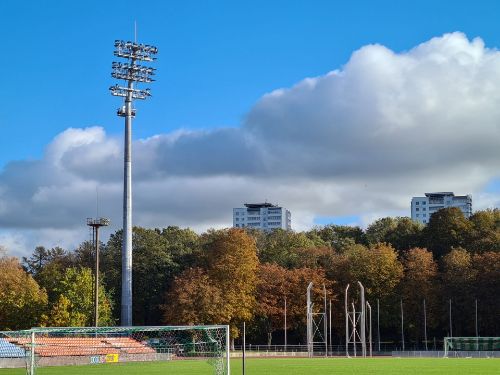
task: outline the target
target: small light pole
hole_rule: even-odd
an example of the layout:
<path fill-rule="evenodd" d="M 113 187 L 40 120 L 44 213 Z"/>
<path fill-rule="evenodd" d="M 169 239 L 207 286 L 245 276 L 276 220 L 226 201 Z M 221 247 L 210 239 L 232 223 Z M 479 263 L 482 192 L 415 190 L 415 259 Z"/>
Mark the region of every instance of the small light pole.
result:
<path fill-rule="evenodd" d="M 403 303 L 401 298 L 400 300 L 401 318 L 401 331 L 402 349 L 403 353 L 405 350 L 405 346 L 404 329 L 404 320 Z"/>
<path fill-rule="evenodd" d="M 332 330 L 332 301 L 330 298 L 329 303 L 329 331 L 330 349 L 330 355 L 333 355 L 333 351 Z"/>
<path fill-rule="evenodd" d="M 425 350 L 428 351 L 427 334 L 427 322 L 426 305 L 426 301 L 424 297 L 423 301 L 424 315 L 424 334 L 425 346 Z"/>
<path fill-rule="evenodd" d="M 475 324 L 476 342 L 476 350 L 479 350 L 479 339 L 478 322 L 478 302 L 476 298 L 475 301 Z"/>
<path fill-rule="evenodd" d="M 380 354 L 381 348 L 380 329 L 380 318 L 379 303 L 379 299 L 377 299 L 377 331 L 378 347 L 378 351 Z"/>
<path fill-rule="evenodd" d="M 127 63 L 117 62 L 112 62 L 112 77 L 126 82 L 126 86 L 115 85 L 110 87 L 111 95 L 124 98 L 124 105 L 118 109 L 117 115 L 125 118 L 124 165 L 123 223 L 122 269 L 121 326 L 132 326 L 132 166 L 131 145 L 132 118 L 135 117 L 136 111 L 133 107 L 133 99 L 139 99 L 143 100 L 151 96 L 150 89 L 138 89 L 133 86 L 137 83 L 150 83 L 154 81 L 151 77 L 156 69 L 144 65 L 140 65 L 136 62 L 153 62 L 158 51 L 156 47 L 135 42 L 116 40 L 114 44 L 115 49 L 114 56 L 126 59 Z"/>
<path fill-rule="evenodd" d="M 243 322 L 243 334 L 242 357 L 242 374 L 245 375 L 246 365 L 245 361 L 246 357 L 246 322 Z"/>
<path fill-rule="evenodd" d="M 453 300 L 449 299 L 449 321 L 450 337 L 453 337 L 452 317 L 452 301 Z"/>
<path fill-rule="evenodd" d="M 285 354 L 287 351 L 287 300 L 285 295 L 284 300 L 284 348 Z"/>
<path fill-rule="evenodd" d="M 110 224 L 110 220 L 106 218 L 97 218 L 95 219 L 91 218 L 87 218 L 87 226 L 92 228 L 94 244 L 95 258 L 95 264 L 94 273 L 95 271 L 94 280 L 94 323 L 95 327 L 98 327 L 99 319 L 99 262 L 99 231 L 100 227 L 107 226 Z"/>

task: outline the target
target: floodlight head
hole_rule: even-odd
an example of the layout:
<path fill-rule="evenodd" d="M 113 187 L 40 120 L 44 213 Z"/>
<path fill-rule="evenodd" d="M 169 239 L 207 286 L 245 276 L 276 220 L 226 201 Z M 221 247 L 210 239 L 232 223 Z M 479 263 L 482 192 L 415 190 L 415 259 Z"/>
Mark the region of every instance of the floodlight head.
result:
<path fill-rule="evenodd" d="M 108 89 L 110 90 L 112 95 L 114 96 L 127 97 L 129 92 L 131 95 L 132 99 L 138 99 L 143 100 L 147 98 L 148 97 L 152 96 L 149 88 L 143 89 L 133 89 L 126 87 L 124 87 L 118 85 L 112 86 Z"/>
<path fill-rule="evenodd" d="M 158 50 L 156 47 L 149 45 L 134 43 L 130 41 L 126 41 L 116 40 L 114 45 L 116 49 L 114 52 L 115 56 L 128 59 L 146 61 L 153 61 L 157 58 L 153 56 L 157 54 Z"/>
<path fill-rule="evenodd" d="M 104 218 L 100 217 L 102 218 L 87 218 L 87 225 L 93 227 L 97 227 L 108 226 L 110 225 L 110 221 L 108 218 Z"/>
<path fill-rule="evenodd" d="M 131 64 L 118 62 L 113 62 L 112 67 L 112 77 L 117 79 L 121 79 L 127 81 L 131 81 L 147 83 L 155 81 L 149 76 L 154 75 L 155 68 L 153 68 L 132 63 Z"/>

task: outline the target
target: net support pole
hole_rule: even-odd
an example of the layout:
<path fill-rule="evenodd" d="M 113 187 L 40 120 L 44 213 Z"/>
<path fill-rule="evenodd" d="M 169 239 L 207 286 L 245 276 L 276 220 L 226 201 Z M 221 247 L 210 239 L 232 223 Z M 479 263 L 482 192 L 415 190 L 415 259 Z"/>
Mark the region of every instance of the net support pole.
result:
<path fill-rule="evenodd" d="M 330 349 L 330 355 L 333 355 L 333 351 L 332 330 L 332 302 L 330 298 L 329 303 L 329 331 Z"/>
<path fill-rule="evenodd" d="M 227 370 L 227 374 L 225 375 L 230 375 L 230 329 L 228 324 L 226 327 L 226 356 Z"/>
<path fill-rule="evenodd" d="M 478 302 L 476 298 L 475 301 L 475 324 L 476 342 L 476 350 L 479 350 L 479 344 L 478 323 Z"/>
<path fill-rule="evenodd" d="M 285 296 L 284 301 L 284 349 L 286 353 L 287 351 L 287 300 Z"/>
<path fill-rule="evenodd" d="M 453 300 L 449 299 L 449 321 L 450 337 L 453 337 L 452 318 L 452 301 Z"/>
<path fill-rule="evenodd" d="M 377 330 L 378 348 L 378 352 L 382 351 L 381 350 L 381 346 L 380 331 L 380 318 L 379 303 L 379 299 L 377 299 Z"/>
<path fill-rule="evenodd" d="M 350 285 L 349 283 L 346 287 L 345 292 L 345 339 L 346 353 L 346 357 L 349 357 L 348 345 L 349 343 L 349 321 L 348 302 L 348 290 Z"/>
<path fill-rule="evenodd" d="M 366 304 L 368 315 L 369 329 L 368 333 L 369 341 L 369 356 L 372 357 L 372 311 L 371 306 L 367 300 Z"/>
<path fill-rule="evenodd" d="M 30 375 L 34 375 L 35 373 L 35 333 L 33 330 L 31 333 L 31 344 L 30 363 Z"/>
<path fill-rule="evenodd" d="M 425 346 L 425 350 L 428 351 L 427 334 L 427 323 L 426 306 L 426 301 L 427 300 L 423 299 L 424 317 L 424 336 Z"/>
<path fill-rule="evenodd" d="M 357 334 L 358 336 L 357 328 L 357 324 L 356 311 L 355 307 L 354 302 L 351 303 L 352 309 L 352 315 L 353 319 L 352 322 L 353 328 L 353 332 L 352 336 L 353 338 L 353 347 L 354 357 L 357 357 L 356 338 Z"/>
<path fill-rule="evenodd" d="M 308 357 L 312 357 L 314 348 L 313 347 L 313 320 L 312 312 L 311 289 L 314 283 L 310 282 L 307 288 L 307 300 L 306 304 L 307 318 L 307 341 L 308 353 Z"/>
<path fill-rule="evenodd" d="M 405 347 L 404 328 L 404 318 L 403 303 L 401 298 L 400 300 L 400 304 L 401 322 L 401 335 L 402 347 L 402 351 L 405 351 Z"/>
<path fill-rule="evenodd" d="M 245 364 L 246 354 L 245 350 L 246 342 L 246 322 L 243 322 L 243 338 L 242 357 L 242 375 L 245 375 Z"/>
<path fill-rule="evenodd" d="M 324 335 L 325 353 L 325 357 L 328 357 L 328 340 L 327 313 L 327 297 L 325 284 L 323 284 L 324 300 L 324 316 L 323 320 L 324 324 Z"/>
<path fill-rule="evenodd" d="M 361 324 L 361 338 L 362 352 L 362 356 L 365 357 L 367 356 L 366 343 L 366 312 L 365 295 L 365 291 L 364 287 L 361 282 L 357 281 L 360 288 L 361 296 L 361 318 L 360 316 Z"/>

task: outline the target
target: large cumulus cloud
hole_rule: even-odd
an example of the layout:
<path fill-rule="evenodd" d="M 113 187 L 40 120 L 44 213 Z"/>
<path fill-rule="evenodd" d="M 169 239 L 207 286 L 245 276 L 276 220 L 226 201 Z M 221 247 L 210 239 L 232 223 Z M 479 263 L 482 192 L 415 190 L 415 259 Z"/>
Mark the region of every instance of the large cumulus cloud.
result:
<path fill-rule="evenodd" d="M 380 215 L 407 213 L 411 196 L 429 191 L 451 191 L 476 194 L 475 208 L 496 205 L 500 199 L 496 193 L 481 193 L 484 186 L 499 175 L 500 104 L 500 52 L 485 47 L 481 39 L 468 40 L 462 33 L 452 33 L 430 40 L 406 52 L 396 53 L 381 45 L 368 45 L 355 52 L 345 66 L 319 77 L 307 78 L 290 88 L 282 88 L 265 95 L 251 108 L 240 127 L 197 131 L 181 130 L 134 142 L 134 220 L 136 225 L 155 226 L 179 225 L 192 227 L 199 230 L 231 224 L 231 208 L 247 201 L 273 201 L 292 209 L 294 228 L 301 229 L 311 226 L 314 216 L 332 216 L 357 215 L 363 220 L 370 220 Z M 84 217 L 95 215 L 95 196 L 98 187 L 101 213 L 111 217 L 116 228 L 120 228 L 122 184 L 122 140 L 106 135 L 101 127 L 69 129 L 55 137 L 41 160 L 11 162 L 0 175 L 0 224 L 6 244 L 23 244 L 18 234 L 28 230 L 33 241 L 54 238 L 60 233 L 63 244 L 77 243 L 85 238 L 77 236 Z"/>

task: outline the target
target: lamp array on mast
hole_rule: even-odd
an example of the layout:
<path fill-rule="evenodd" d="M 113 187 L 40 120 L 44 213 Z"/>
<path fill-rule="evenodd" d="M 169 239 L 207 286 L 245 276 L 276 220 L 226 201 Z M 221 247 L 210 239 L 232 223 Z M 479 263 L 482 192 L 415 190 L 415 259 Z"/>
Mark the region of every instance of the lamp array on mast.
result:
<path fill-rule="evenodd" d="M 153 62 L 158 51 L 156 47 L 150 45 L 142 44 L 126 41 L 116 40 L 114 45 L 115 47 L 114 55 L 118 57 L 128 59 L 129 63 L 115 62 L 112 63 L 112 77 L 121 80 L 128 81 L 127 87 L 121 86 L 117 84 L 110 87 L 111 95 L 127 98 L 130 94 L 130 99 L 138 99 L 143 100 L 151 96 L 150 88 L 142 89 L 133 88 L 133 82 L 144 83 L 150 83 L 156 81 L 150 76 L 154 76 L 156 69 L 148 66 L 136 64 L 136 61 Z M 117 114 L 122 117 L 126 116 L 124 108 L 120 108 Z M 135 116 L 135 109 L 132 109 L 132 116 Z"/>

